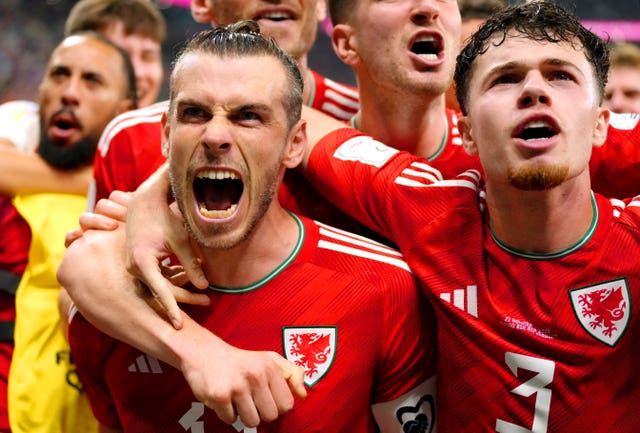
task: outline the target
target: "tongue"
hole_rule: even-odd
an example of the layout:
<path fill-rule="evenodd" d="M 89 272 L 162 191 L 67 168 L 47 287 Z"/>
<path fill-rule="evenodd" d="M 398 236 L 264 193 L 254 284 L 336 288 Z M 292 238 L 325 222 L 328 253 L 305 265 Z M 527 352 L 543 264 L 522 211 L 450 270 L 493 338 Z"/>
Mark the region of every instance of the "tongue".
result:
<path fill-rule="evenodd" d="M 202 199 L 207 210 L 227 210 L 233 203 L 232 199 L 234 192 L 234 190 L 231 183 L 223 182 L 218 182 L 219 184 L 217 188 L 204 188 Z"/>

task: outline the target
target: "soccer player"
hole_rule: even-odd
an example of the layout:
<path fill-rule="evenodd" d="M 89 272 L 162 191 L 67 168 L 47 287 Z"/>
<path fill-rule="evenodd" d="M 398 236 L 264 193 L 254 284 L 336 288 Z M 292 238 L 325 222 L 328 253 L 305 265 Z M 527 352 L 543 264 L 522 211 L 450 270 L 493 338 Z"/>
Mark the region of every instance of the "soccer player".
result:
<path fill-rule="evenodd" d="M 58 283 L 54 273 L 64 251 L 63 240 L 65 231 L 73 226 L 86 206 L 86 196 L 45 192 L 37 194 L 0 195 L 0 217 L 4 235 L 0 239 L 0 312 L 1 348 L 0 431 L 41 432 L 95 431 L 95 423 L 75 375 L 67 344 L 59 330 L 60 324 L 57 308 Z M 64 39 L 51 54 L 39 91 L 39 109 L 41 136 L 38 153 L 43 164 L 70 172 L 79 171 L 91 165 L 100 133 L 112 117 L 135 106 L 136 100 L 134 71 L 127 53 L 99 34 L 85 32 Z M 7 418 L 7 379 L 9 383 L 10 430 Z"/>
<path fill-rule="evenodd" d="M 475 169 L 447 181 L 423 159 L 399 151 L 323 117 L 307 113 L 309 143 L 320 141 L 308 158 L 307 173 L 314 184 L 346 210 L 396 242 L 420 280 L 436 312 L 440 361 L 439 431 L 496 432 L 533 431 L 629 432 L 640 422 L 638 407 L 640 392 L 631 360 L 637 356 L 638 311 L 640 267 L 632 258 L 640 251 L 640 200 L 610 200 L 591 192 L 589 166 L 590 150 L 606 141 L 610 113 L 601 107 L 608 64 L 605 42 L 586 30 L 573 15 L 549 2 L 535 1 L 501 11 L 484 24 L 461 54 L 456 73 L 457 90 L 464 116 L 459 123 L 464 144 L 470 154 L 478 154 L 484 171 L 484 187 Z M 126 223 L 131 234 L 140 228 L 140 215 Z M 626 130 L 632 139 L 640 139 L 636 123 Z M 155 191 L 149 185 L 141 194 Z"/>
<path fill-rule="evenodd" d="M 143 430 L 174 432 L 196 429 L 220 432 L 255 431 L 260 418 L 272 422 L 259 426 L 261 432 L 339 431 L 358 432 L 399 432 L 433 430 L 435 410 L 435 355 L 434 324 L 410 270 L 396 251 L 372 241 L 287 212 L 274 198 L 285 171 L 299 164 L 306 146 L 305 123 L 300 119 L 303 81 L 294 60 L 274 43 L 259 36 L 257 23 L 250 21 L 209 30 L 195 36 L 177 58 L 171 80 L 171 98 L 168 113 L 162 119 L 165 151 L 168 157 L 172 192 L 207 273 L 211 306 L 190 309 L 195 320 L 240 349 L 218 351 L 210 361 L 223 364 L 238 356 L 240 364 L 254 358 L 267 360 L 277 372 L 264 389 L 245 396 L 243 388 L 216 389 L 217 399 L 197 401 L 180 371 L 98 331 L 78 314 L 73 315 L 69 327 L 72 354 L 98 420 L 109 431 L 139 432 Z M 85 261 L 82 244 L 99 249 L 109 245 L 87 236 L 70 246 L 59 274 L 72 281 L 77 260 Z M 292 408 L 293 398 L 280 369 L 290 372 L 292 389 L 300 396 L 306 393 L 300 382 L 302 374 L 309 393 L 291 412 L 274 421 L 279 414 Z M 207 351 L 208 342 L 202 341 L 186 350 Z M 96 233 L 97 239 L 125 234 L 120 231 Z M 174 333 L 171 325 L 160 320 L 158 326 Z M 300 372 L 283 358 L 303 368 Z M 108 263 L 108 268 L 125 264 Z"/>
<path fill-rule="evenodd" d="M 252 0 L 191 0 L 191 14 L 197 22 L 224 25 L 244 19 L 252 19 L 258 22 L 264 35 L 274 38 L 297 62 L 305 82 L 303 99 L 304 103 L 341 120 L 350 119 L 358 109 L 358 90 L 323 77 L 308 67 L 307 55 L 315 40 L 318 24 L 326 16 L 326 5 L 324 0 L 305 0 L 287 3 Z M 161 148 L 160 118 L 167 109 L 167 101 L 146 108 L 128 113 L 115 119 L 104 132 L 94 166 L 94 180 L 91 196 L 95 202 L 108 197 L 113 190 L 133 191 L 165 161 Z M 291 170 L 286 173 L 279 195 L 280 202 L 287 209 L 324 222 L 354 231 L 362 231 L 363 227 L 349 219 L 313 190 L 304 177 L 297 171 Z"/>
<path fill-rule="evenodd" d="M 612 111 L 620 113 L 640 113 L 640 47 L 631 43 L 618 42 L 611 45 L 611 58 L 610 67 L 607 85 L 605 91 L 605 101 L 603 105 Z"/>

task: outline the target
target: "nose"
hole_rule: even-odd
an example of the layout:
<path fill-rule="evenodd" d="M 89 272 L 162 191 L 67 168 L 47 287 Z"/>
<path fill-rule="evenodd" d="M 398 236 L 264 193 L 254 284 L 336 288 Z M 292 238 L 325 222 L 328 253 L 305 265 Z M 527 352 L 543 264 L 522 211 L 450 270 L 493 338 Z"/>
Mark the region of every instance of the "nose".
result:
<path fill-rule="evenodd" d="M 436 1 L 432 0 L 414 0 L 414 4 L 413 8 L 411 12 L 411 19 L 414 24 L 418 25 L 422 25 L 432 21 L 437 18 L 440 12 L 439 6 Z"/>
<path fill-rule="evenodd" d="M 612 92 L 611 97 L 606 104 L 610 110 L 615 112 L 620 113 L 628 111 L 626 105 L 626 101 L 624 95 L 620 92 Z"/>
<path fill-rule="evenodd" d="M 547 84 L 542 75 L 537 71 L 533 71 L 528 73 L 523 81 L 521 94 L 518 101 L 519 108 L 524 108 L 538 104 L 550 105 L 551 101 L 550 96 L 547 90 Z"/>
<path fill-rule="evenodd" d="M 71 106 L 77 106 L 79 102 L 80 98 L 80 87 L 81 83 L 79 78 L 71 77 L 70 79 L 66 80 L 64 86 L 62 94 L 62 101 L 64 105 Z"/>
<path fill-rule="evenodd" d="M 229 151 L 232 147 L 231 142 L 232 144 L 231 124 L 226 118 L 214 116 L 207 124 L 201 138 L 201 145 L 209 152 L 218 155 Z"/>

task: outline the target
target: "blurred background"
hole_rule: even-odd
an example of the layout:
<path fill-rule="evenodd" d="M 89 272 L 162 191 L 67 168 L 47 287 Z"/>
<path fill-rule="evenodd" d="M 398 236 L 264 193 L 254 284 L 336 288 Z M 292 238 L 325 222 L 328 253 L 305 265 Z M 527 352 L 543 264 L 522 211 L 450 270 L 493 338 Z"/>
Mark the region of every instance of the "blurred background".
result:
<path fill-rule="evenodd" d="M 0 102 L 16 99 L 37 99 L 37 84 L 41 79 L 49 53 L 63 36 L 64 21 L 75 0 L 0 0 Z M 574 10 L 587 26 L 597 33 L 612 40 L 640 43 L 640 0 L 557 0 L 560 4 Z M 189 0 L 155 0 L 166 19 L 168 26 L 168 36 L 163 51 L 165 69 L 167 72 L 174 54 L 187 37 L 207 27 L 195 23 L 191 17 L 188 7 Z M 328 22 L 319 29 L 317 42 L 309 57 L 310 66 L 322 74 L 339 81 L 355 85 L 354 74 L 334 55 L 329 36 L 330 26 Z M 168 98 L 166 81 L 159 99 Z"/>

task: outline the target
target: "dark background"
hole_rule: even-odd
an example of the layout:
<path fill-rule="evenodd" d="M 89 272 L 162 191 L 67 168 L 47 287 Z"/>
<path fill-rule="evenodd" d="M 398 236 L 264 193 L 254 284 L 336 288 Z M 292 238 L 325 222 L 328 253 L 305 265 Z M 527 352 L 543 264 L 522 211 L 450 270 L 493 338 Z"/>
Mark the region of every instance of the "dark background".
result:
<path fill-rule="evenodd" d="M 71 0 L 0 0 L 0 102 L 16 99 L 36 99 L 38 83 L 41 79 L 48 56 L 53 48 L 63 37 L 64 20 L 75 1 Z M 635 21 L 640 29 L 640 0 L 557 0 L 558 3 L 575 11 L 584 20 L 624 21 Z M 168 37 L 162 52 L 165 65 L 165 85 L 159 98 L 167 99 L 166 79 L 173 56 L 183 41 L 192 34 L 207 27 L 194 22 L 188 9 L 170 4 L 172 0 L 162 0 L 166 3 L 157 2 L 167 20 Z M 324 31 L 320 30 L 316 44 L 309 56 L 309 63 L 312 68 L 325 75 L 340 81 L 355 85 L 355 79 L 351 70 L 336 57 L 331 46 L 331 41 Z M 627 36 L 615 33 L 616 39 L 632 39 L 631 35 Z M 512 5 L 519 0 L 509 0 Z"/>

